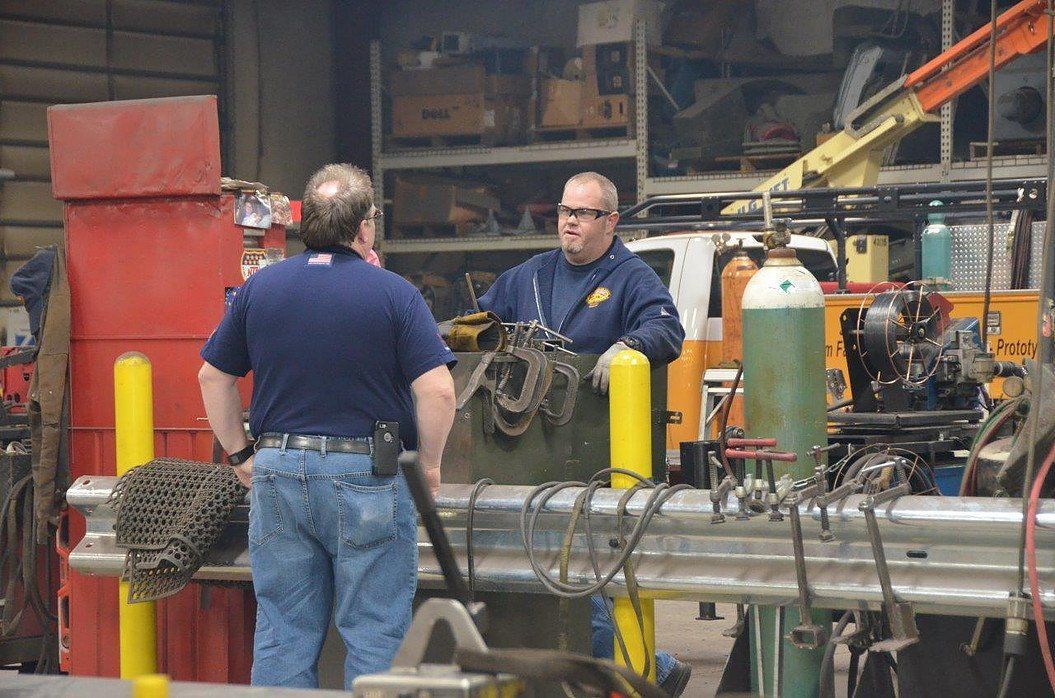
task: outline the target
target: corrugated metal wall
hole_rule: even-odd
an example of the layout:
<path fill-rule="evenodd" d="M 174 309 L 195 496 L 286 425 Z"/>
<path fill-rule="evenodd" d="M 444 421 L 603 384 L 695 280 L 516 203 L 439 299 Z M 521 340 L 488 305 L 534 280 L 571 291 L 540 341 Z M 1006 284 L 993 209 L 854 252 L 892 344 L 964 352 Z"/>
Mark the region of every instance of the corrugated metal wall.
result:
<path fill-rule="evenodd" d="M 196 94 L 218 94 L 221 107 L 221 132 L 225 131 L 224 11 L 221 0 L 0 0 L 0 170 L 11 170 L 13 178 L 0 183 L 0 304 L 9 305 L 13 298 L 9 288 L 9 277 L 38 246 L 62 241 L 62 205 L 51 197 L 45 109 L 51 104 L 146 98 Z M 0 323 L 6 323 L 7 310 L 0 312 Z"/>

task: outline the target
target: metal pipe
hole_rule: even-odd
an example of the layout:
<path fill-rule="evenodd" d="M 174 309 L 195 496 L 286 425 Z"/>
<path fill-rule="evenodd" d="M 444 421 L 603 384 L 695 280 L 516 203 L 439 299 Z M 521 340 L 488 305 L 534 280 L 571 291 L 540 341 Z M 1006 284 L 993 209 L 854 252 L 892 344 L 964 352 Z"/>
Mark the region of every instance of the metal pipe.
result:
<path fill-rule="evenodd" d="M 899 600 L 914 603 L 917 612 L 974 617 L 1005 617 L 1008 593 L 1016 587 L 1018 539 L 1023 514 L 1015 499 L 905 496 L 875 511 L 893 588 Z M 771 523 L 763 517 L 712 525 L 709 490 L 676 493 L 655 518 L 638 548 L 636 576 L 642 596 L 769 605 L 792 603 L 798 596 L 795 567 L 786 524 Z M 862 603 L 878 611 L 882 597 L 863 512 L 857 509 L 864 497 L 852 494 L 829 513 L 839 545 L 820 542 L 820 510 L 803 502 L 801 512 L 813 608 L 857 609 Z M 525 558 L 519 526 L 520 510 L 531 487 L 490 486 L 477 499 L 474 542 L 478 590 L 543 592 Z M 70 556 L 70 566 L 82 573 L 116 577 L 123 571 L 124 551 L 114 546 L 114 512 L 106 502 L 117 478 L 84 475 L 67 492 L 68 503 L 87 516 L 87 533 Z M 247 508 L 240 507 L 197 575 L 201 579 L 251 581 L 246 544 Z M 558 575 L 560 547 L 569 514 L 581 489 L 570 488 L 552 498 L 539 522 L 535 545 L 554 576 Z M 1055 619 L 1055 500 L 1042 500 L 1039 510 L 1037 536 L 1041 598 L 1047 618 Z M 467 569 L 464 531 L 472 485 L 444 484 L 436 502 L 463 572 Z M 590 514 L 600 564 L 610 559 L 609 539 L 616 534 L 615 515 L 621 491 L 597 491 Z M 443 577 L 424 532 L 419 529 L 419 585 L 442 589 Z M 584 584 L 594 580 L 582 534 L 574 538 L 568 582 Z M 641 515 L 647 493 L 636 493 L 627 506 L 629 516 Z M 607 589 L 614 597 L 627 594 L 621 575 Z"/>
<path fill-rule="evenodd" d="M 846 246 L 847 238 L 843 222 L 833 217 L 826 220 L 827 225 L 835 237 L 836 243 L 837 285 L 839 290 L 845 291 L 847 287 L 847 272 L 846 267 L 847 255 Z"/>

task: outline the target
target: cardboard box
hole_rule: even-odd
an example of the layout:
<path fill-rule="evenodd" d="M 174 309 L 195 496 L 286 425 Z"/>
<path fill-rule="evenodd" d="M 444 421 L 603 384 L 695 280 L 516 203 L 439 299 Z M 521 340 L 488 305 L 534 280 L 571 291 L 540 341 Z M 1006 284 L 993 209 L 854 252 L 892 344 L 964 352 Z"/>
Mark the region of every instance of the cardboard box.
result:
<path fill-rule="evenodd" d="M 615 94 L 629 94 L 634 92 L 634 77 L 633 44 L 613 43 L 601 45 L 584 47 L 582 61 L 588 93 L 598 96 L 605 96 Z"/>
<path fill-rule="evenodd" d="M 582 101 L 581 116 L 581 125 L 588 128 L 628 126 L 630 122 L 630 97 L 626 95 L 611 95 L 595 97 L 584 97 Z"/>
<path fill-rule="evenodd" d="M 478 94 L 491 96 L 500 95 L 529 95 L 531 90 L 530 78 L 525 75 L 491 75 L 486 73 L 484 66 L 477 64 L 468 64 L 449 67 L 395 71 L 391 74 L 390 91 L 393 96 L 456 95 Z"/>
<path fill-rule="evenodd" d="M 588 3 L 579 6 L 577 46 L 582 46 L 633 41 L 635 19 L 646 19 L 648 23 L 647 36 L 648 46 L 659 46 L 662 42 L 662 32 L 663 28 L 661 24 L 663 3 L 655 0 L 607 0 L 603 2 Z"/>
<path fill-rule="evenodd" d="M 541 81 L 540 93 L 542 101 L 538 125 L 542 127 L 570 127 L 579 126 L 581 119 L 581 104 L 583 88 L 583 82 L 559 79 L 546 79 Z"/>
<path fill-rule="evenodd" d="M 480 135 L 496 143 L 507 143 L 515 141 L 523 132 L 523 98 L 506 96 L 486 97 L 480 94 L 467 94 L 445 95 L 431 95 L 394 97 L 392 101 L 392 136 L 405 138 Z"/>
<path fill-rule="evenodd" d="M 499 211 L 501 204 L 493 189 L 483 184 L 436 176 L 412 174 L 396 176 L 393 200 L 393 227 L 397 229 L 401 225 L 462 224 L 485 220 L 489 210 Z"/>

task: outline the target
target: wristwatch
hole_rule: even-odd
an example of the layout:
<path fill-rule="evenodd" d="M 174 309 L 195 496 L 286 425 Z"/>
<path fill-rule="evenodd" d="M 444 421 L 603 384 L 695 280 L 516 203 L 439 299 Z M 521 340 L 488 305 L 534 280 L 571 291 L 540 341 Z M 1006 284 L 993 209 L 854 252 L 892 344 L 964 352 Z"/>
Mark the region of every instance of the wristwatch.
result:
<path fill-rule="evenodd" d="M 642 342 L 638 339 L 634 337 L 630 336 L 624 336 L 620 337 L 618 341 L 623 343 L 631 349 L 638 351 L 642 351 Z"/>
<path fill-rule="evenodd" d="M 243 464 L 253 456 L 255 452 L 254 444 L 251 442 L 246 447 L 234 453 L 229 454 L 227 457 L 228 464 L 235 466 Z"/>

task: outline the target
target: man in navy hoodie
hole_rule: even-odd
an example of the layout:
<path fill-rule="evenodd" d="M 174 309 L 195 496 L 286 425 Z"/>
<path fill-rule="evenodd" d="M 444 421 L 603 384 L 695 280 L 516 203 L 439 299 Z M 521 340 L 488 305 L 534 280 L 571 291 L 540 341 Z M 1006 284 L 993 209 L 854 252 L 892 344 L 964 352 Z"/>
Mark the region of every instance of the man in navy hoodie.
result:
<path fill-rule="evenodd" d="M 580 354 L 600 354 L 599 360 L 588 376 L 596 392 L 607 394 L 611 360 L 621 351 L 629 348 L 643 352 L 652 366 L 668 364 L 679 356 L 685 333 L 670 294 L 655 272 L 613 234 L 619 218 L 617 191 L 611 180 L 595 172 L 584 172 L 569 178 L 557 208 L 560 249 L 542 253 L 502 274 L 479 302 L 481 310 L 491 310 L 508 323 L 536 321 L 572 339 L 570 349 Z M 593 655 L 611 660 L 613 653 L 613 627 L 604 598 L 592 597 Z M 685 690 L 692 668 L 662 651 L 656 653 L 657 682 L 672 696 L 678 696 Z"/>
<path fill-rule="evenodd" d="M 679 356 L 685 334 L 669 291 L 650 267 L 627 248 L 613 232 L 619 219 L 616 186 L 607 178 L 595 172 L 583 172 L 567 180 L 558 210 L 558 233 L 562 249 L 542 253 L 502 274 L 479 302 L 481 310 L 491 310 L 507 322 L 536 320 L 574 340 L 569 348 L 579 354 L 598 354 L 602 355 L 591 375 L 594 388 L 601 393 L 607 393 L 610 362 L 619 351 L 630 348 L 643 352 L 653 366 L 668 364 Z"/>

